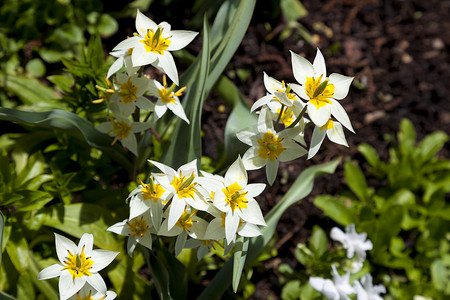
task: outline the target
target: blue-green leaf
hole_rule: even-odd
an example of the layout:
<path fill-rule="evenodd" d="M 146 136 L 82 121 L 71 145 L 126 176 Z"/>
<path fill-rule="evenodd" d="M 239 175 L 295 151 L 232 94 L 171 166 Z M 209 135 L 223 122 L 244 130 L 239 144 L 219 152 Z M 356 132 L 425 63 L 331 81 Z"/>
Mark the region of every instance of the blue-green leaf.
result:
<path fill-rule="evenodd" d="M 233 278 L 232 283 L 233 290 L 236 294 L 238 287 L 239 283 L 245 263 L 249 244 L 249 239 L 241 236 L 237 238 L 235 245 L 235 250 L 233 258 L 234 261 L 233 266 Z"/>

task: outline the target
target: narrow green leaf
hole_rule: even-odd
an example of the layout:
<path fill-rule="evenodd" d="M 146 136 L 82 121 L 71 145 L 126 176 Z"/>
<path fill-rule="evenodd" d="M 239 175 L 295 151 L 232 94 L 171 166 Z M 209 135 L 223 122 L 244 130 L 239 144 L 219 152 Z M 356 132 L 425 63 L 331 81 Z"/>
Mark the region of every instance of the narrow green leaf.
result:
<path fill-rule="evenodd" d="M 326 251 L 328 242 L 326 234 L 322 228 L 318 226 L 314 226 L 313 231 L 313 232 L 309 241 L 310 248 L 316 253 L 317 257 L 321 257 Z"/>
<path fill-rule="evenodd" d="M 190 78 L 188 86 L 188 91 L 183 100 L 183 104 L 185 112 L 191 124 L 188 126 L 181 120 L 179 120 L 170 145 L 163 158 L 163 162 L 168 165 L 176 168 L 185 163 L 197 158 L 199 167 L 200 163 L 201 151 L 201 115 L 203 104 L 206 98 L 205 86 L 209 70 L 210 60 L 210 42 L 209 27 L 205 16 L 203 31 L 203 45 L 200 57 L 200 65 L 198 65 L 198 69 L 195 73 L 194 77 Z M 185 80 L 183 76 L 182 82 Z"/>
<path fill-rule="evenodd" d="M 354 223 L 354 218 L 352 213 L 349 207 L 348 207 L 340 201 L 330 196 L 326 195 L 319 195 L 314 200 L 314 205 L 318 207 L 324 211 L 324 214 L 343 226 L 349 225 L 350 223 Z"/>
<path fill-rule="evenodd" d="M 424 163 L 426 162 L 438 152 L 441 150 L 444 145 L 449 139 L 448 135 L 442 131 L 438 131 L 430 134 L 425 137 L 416 148 L 417 153 L 419 153 L 421 161 Z"/>
<path fill-rule="evenodd" d="M 17 298 L 20 299 L 34 300 L 36 295 L 36 293 L 34 287 L 32 283 L 31 275 L 29 273 L 25 273 L 20 276 L 17 285 Z"/>
<path fill-rule="evenodd" d="M 157 257 L 153 252 L 154 251 L 149 251 L 148 265 L 150 269 L 155 286 L 159 295 L 159 298 L 164 300 L 173 298 L 170 296 L 169 287 L 169 275 L 164 265 Z"/>
<path fill-rule="evenodd" d="M 397 135 L 399 143 L 399 148 L 402 155 L 407 155 L 412 152 L 415 148 L 416 136 L 416 132 L 414 127 L 411 121 L 407 119 L 402 119 L 401 123 L 400 124 L 400 130 Z"/>
<path fill-rule="evenodd" d="M 3 247 L 3 237 L 5 222 L 5 220 L 2 212 L 0 210 L 0 267 L 1 265 L 2 259 L 2 255 L 1 255 Z"/>
<path fill-rule="evenodd" d="M 442 291 L 446 288 L 446 286 L 449 282 L 449 273 L 444 265 L 442 260 L 441 259 L 437 259 L 431 264 L 430 268 L 432 281 L 434 286 L 437 290 Z"/>
<path fill-rule="evenodd" d="M 289 207 L 305 197 L 312 191 L 314 179 L 324 173 L 330 174 L 334 172 L 341 159 L 336 159 L 325 164 L 310 167 L 304 170 L 295 181 L 292 186 L 282 199 L 271 210 L 265 217 L 267 226 L 262 228 L 262 235 L 251 239 L 247 255 L 247 261 L 251 262 L 271 239 L 275 231 L 277 223 L 282 215 Z M 229 260 L 217 274 L 198 298 L 200 300 L 218 299 L 232 283 L 233 265 L 234 260 Z"/>
<path fill-rule="evenodd" d="M 90 122 L 73 113 L 61 110 L 53 110 L 45 112 L 31 112 L 5 108 L 0 108 L 0 120 L 22 123 L 61 130 L 76 137 L 82 138 L 92 147 L 100 149 L 104 153 L 108 155 L 122 165 L 127 171 L 132 172 L 132 166 L 126 153 L 119 145 L 111 146 L 112 138 L 96 129 Z"/>
<path fill-rule="evenodd" d="M 44 86 L 41 82 L 36 79 L 23 77 L 12 75 L 8 75 L 6 84 L 5 88 L 12 93 L 18 96 L 24 104 L 32 106 L 36 108 L 41 107 L 50 107 L 50 102 L 53 107 L 56 101 L 53 101 L 59 97 L 48 87 Z"/>
<path fill-rule="evenodd" d="M 16 298 L 12 297 L 12 296 L 5 293 L 1 291 L 0 292 L 0 300 L 16 300 Z"/>
<path fill-rule="evenodd" d="M 368 189 L 366 181 L 363 173 L 359 166 L 349 161 L 344 164 L 345 179 L 346 178 L 348 186 L 353 193 L 357 196 L 360 201 L 367 202 L 368 200 Z"/>
<path fill-rule="evenodd" d="M 236 294 L 238 288 L 243 269 L 244 268 L 247 254 L 249 242 L 249 239 L 241 236 L 239 236 L 236 241 L 235 246 L 235 250 L 233 258 L 234 262 L 233 263 L 233 276 L 232 283 L 233 290 Z"/>
<path fill-rule="evenodd" d="M 59 298 L 58 294 L 52 285 L 49 280 L 38 280 L 37 278 L 38 274 L 43 268 L 40 266 L 32 252 L 31 251 L 29 252 L 30 262 L 28 272 L 33 283 L 37 289 L 39 289 L 43 295 L 45 295 L 48 300 L 58 300 Z"/>

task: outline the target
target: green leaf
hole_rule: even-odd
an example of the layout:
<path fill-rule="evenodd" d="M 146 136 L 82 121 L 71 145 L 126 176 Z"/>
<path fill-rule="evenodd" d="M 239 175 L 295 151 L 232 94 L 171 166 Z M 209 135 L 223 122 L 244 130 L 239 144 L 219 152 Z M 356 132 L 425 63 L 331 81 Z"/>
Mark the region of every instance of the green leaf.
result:
<path fill-rule="evenodd" d="M 247 262 L 251 262 L 271 239 L 275 231 L 277 223 L 282 215 L 289 207 L 305 197 L 312 191 L 314 179 L 324 173 L 330 174 L 334 172 L 341 159 L 336 159 L 325 164 L 310 167 L 304 170 L 295 181 L 292 186 L 284 196 L 271 210 L 265 217 L 267 226 L 262 228 L 262 235 L 251 239 L 247 256 Z M 198 298 L 199 300 L 218 299 L 232 283 L 233 260 L 229 260 L 217 274 Z"/>
<path fill-rule="evenodd" d="M 389 245 L 391 237 L 396 236 L 400 232 L 401 228 L 402 221 L 403 215 L 403 209 L 401 206 L 395 205 L 386 210 L 384 213 L 382 213 L 378 219 L 378 228 L 376 236 L 374 243 L 378 247 L 382 247 L 385 245 Z"/>
<path fill-rule="evenodd" d="M 430 268 L 432 281 L 436 289 L 440 291 L 444 291 L 446 287 L 446 286 L 449 282 L 450 273 L 446 268 L 443 263 L 442 259 L 437 259 L 431 264 Z"/>
<path fill-rule="evenodd" d="M 6 243 L 6 250 L 10 259 L 17 271 L 21 274 L 26 273 L 29 265 L 29 257 L 28 253 L 29 249 L 27 241 L 21 229 L 15 228 L 14 232 L 10 236 L 8 243 Z"/>
<path fill-rule="evenodd" d="M 233 266 L 233 276 L 232 283 L 233 290 L 236 294 L 239 284 L 239 283 L 245 263 L 249 244 L 249 239 L 241 236 L 239 236 L 236 241 L 235 246 L 235 250 L 233 258 L 234 261 Z"/>
<path fill-rule="evenodd" d="M 441 150 L 444 145 L 449 139 L 448 135 L 442 131 L 438 131 L 430 134 L 425 137 L 420 143 L 414 151 L 419 155 L 422 162 L 425 163 L 437 153 Z"/>
<path fill-rule="evenodd" d="M 281 299 L 284 300 L 294 300 L 299 299 L 301 290 L 301 282 L 298 280 L 291 280 L 293 281 L 289 281 L 283 286 L 281 295 Z"/>
<path fill-rule="evenodd" d="M 188 91 L 183 100 L 183 104 L 185 112 L 190 122 L 190 126 L 186 126 L 182 120 L 178 120 L 178 124 L 169 147 L 166 152 L 162 160 L 166 164 L 175 168 L 194 159 L 198 159 L 197 163 L 200 167 L 201 149 L 201 115 L 203 104 L 206 98 L 206 94 L 205 87 L 210 64 L 210 44 L 209 27 L 205 16 L 203 30 L 203 45 L 200 57 L 200 65 L 194 77 L 190 78 L 188 86 Z M 182 77 L 182 82 L 186 77 Z"/>
<path fill-rule="evenodd" d="M 368 144 L 362 143 L 357 146 L 358 151 L 362 154 L 368 163 L 374 168 L 378 168 L 381 164 L 380 159 L 376 151 L 373 147 Z"/>
<path fill-rule="evenodd" d="M 324 211 L 324 214 L 343 226 L 346 226 L 350 224 L 355 222 L 353 214 L 350 208 L 340 201 L 328 195 L 318 195 L 314 200 L 314 205 L 315 205 Z"/>
<path fill-rule="evenodd" d="M 29 273 L 25 273 L 20 276 L 18 281 L 17 292 L 17 298 L 20 299 L 34 300 L 36 295 L 34 287 L 32 283 L 31 277 Z"/>
<path fill-rule="evenodd" d="M 103 153 L 108 155 L 122 165 L 128 172 L 132 172 L 133 168 L 127 154 L 125 152 L 119 145 L 111 146 L 112 138 L 96 129 L 90 122 L 73 113 L 60 110 L 53 110 L 45 112 L 31 112 L 5 108 L 0 108 L 0 120 L 29 124 L 42 127 L 46 127 L 61 130 L 76 137 L 82 138 L 92 147 L 100 149 Z"/>
<path fill-rule="evenodd" d="M 38 77 L 37 78 L 44 76 L 46 71 L 45 65 L 43 64 L 42 60 L 38 59 L 39 58 L 34 58 L 27 63 L 26 67 L 25 67 L 28 74 L 34 77 Z"/>
<path fill-rule="evenodd" d="M 88 60 L 91 64 L 91 68 L 97 72 L 95 73 L 103 72 L 102 68 L 104 61 L 104 56 L 102 44 L 100 38 L 101 37 L 97 34 L 98 35 L 92 35 L 89 41 L 87 49 L 87 54 Z"/>
<path fill-rule="evenodd" d="M 38 263 L 36 258 L 31 251 L 29 252 L 30 262 L 28 272 L 33 283 L 48 300 L 56 300 L 60 299 L 56 291 L 52 285 L 49 280 L 39 280 L 37 279 L 38 273 L 43 269 Z"/>
<path fill-rule="evenodd" d="M 2 212 L 0 210 L 0 267 L 1 265 L 2 259 L 2 255 L 1 255 L 3 247 L 3 237 L 5 222 L 5 220 Z"/>
<path fill-rule="evenodd" d="M 314 226 L 313 228 L 313 232 L 308 242 L 310 247 L 310 249 L 314 251 L 317 257 L 321 257 L 327 250 L 327 246 L 328 242 L 327 237 L 325 232 L 322 228 L 318 226 Z"/>
<path fill-rule="evenodd" d="M 284 16 L 288 22 L 295 22 L 299 19 L 306 16 L 308 12 L 299 0 L 281 0 L 280 5 Z"/>
<path fill-rule="evenodd" d="M 1 291 L 0 292 L 0 300 L 16 300 L 16 298 L 12 297 L 12 296 L 5 293 Z"/>
<path fill-rule="evenodd" d="M 51 207 L 42 209 L 37 214 L 44 214 L 45 216 L 43 225 L 55 228 L 69 235 L 79 238 L 85 233 L 90 233 L 94 235 L 94 245 L 103 249 L 115 251 L 119 251 L 123 248 L 117 241 L 114 234 L 105 230 L 105 229 L 115 223 L 111 211 L 101 206 L 87 203 L 76 203 L 78 204 L 64 205 L 55 205 Z"/>
<path fill-rule="evenodd" d="M 363 173 L 359 166 L 349 161 L 347 161 L 344 166 L 345 177 L 347 181 L 347 184 L 351 191 L 357 196 L 360 201 L 367 202 L 369 197 L 368 189 L 366 181 Z"/>
<path fill-rule="evenodd" d="M 407 119 L 402 119 L 401 123 L 400 124 L 400 130 L 397 137 L 398 137 L 400 153 L 402 153 L 402 155 L 407 155 L 413 152 L 415 148 L 416 136 L 416 132 L 414 127 L 411 121 Z"/>
<path fill-rule="evenodd" d="M 28 78 L 12 75 L 8 75 L 5 88 L 10 92 L 18 96 L 23 103 L 27 105 L 32 106 L 36 108 L 42 108 L 44 109 L 54 105 L 58 97 L 53 91 L 53 90 L 43 85 L 41 82 L 34 78 Z"/>

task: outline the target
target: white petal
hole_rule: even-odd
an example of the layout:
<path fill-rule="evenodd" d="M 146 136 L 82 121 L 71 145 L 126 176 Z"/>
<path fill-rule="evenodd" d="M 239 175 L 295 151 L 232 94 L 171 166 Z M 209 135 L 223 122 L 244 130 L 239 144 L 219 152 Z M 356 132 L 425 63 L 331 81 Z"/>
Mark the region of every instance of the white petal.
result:
<path fill-rule="evenodd" d="M 86 276 L 86 281 L 96 290 L 102 294 L 105 295 L 107 291 L 107 288 L 105 283 L 103 279 L 100 274 L 96 273 L 94 273 L 90 276 Z"/>
<path fill-rule="evenodd" d="M 130 202 L 130 212 L 129 216 L 130 220 L 133 219 L 149 210 L 149 206 L 147 204 L 148 202 L 144 200 L 140 197 L 134 197 Z"/>
<path fill-rule="evenodd" d="M 329 140 L 337 144 L 343 145 L 348 147 L 347 141 L 346 141 L 344 133 L 342 126 L 339 122 L 333 122 L 333 128 L 329 130 L 325 131 L 327 132 L 327 136 Z"/>
<path fill-rule="evenodd" d="M 84 249 L 86 257 L 90 257 L 92 253 L 93 245 L 93 236 L 94 235 L 85 233 L 81 238 L 78 245 L 77 253 L 80 255 L 84 246 Z"/>
<path fill-rule="evenodd" d="M 104 122 L 94 127 L 99 131 L 105 133 L 106 133 L 113 130 L 113 123 L 109 122 Z"/>
<path fill-rule="evenodd" d="M 325 129 L 320 130 L 320 128 L 316 126 L 315 126 L 312 137 L 308 154 L 308 159 L 310 159 L 316 155 L 326 135 L 327 130 Z"/>
<path fill-rule="evenodd" d="M 284 141 L 283 142 L 283 146 L 285 149 L 278 157 L 278 161 L 285 162 L 290 161 L 298 158 L 306 154 L 307 150 L 293 141 L 294 140 L 286 140 Z"/>
<path fill-rule="evenodd" d="M 282 84 L 282 83 L 275 79 L 269 76 L 264 72 L 264 83 L 266 90 L 273 94 L 274 93 L 278 91 L 283 89 Z"/>
<path fill-rule="evenodd" d="M 335 73 L 332 73 L 329 77 L 330 81 L 328 81 L 334 85 L 334 94 L 333 98 L 337 99 L 338 100 L 345 98 L 347 95 L 351 84 L 354 77 L 350 77 Z"/>
<path fill-rule="evenodd" d="M 107 78 L 111 77 L 111 76 L 117 72 L 123 67 L 124 63 L 124 59 L 123 57 L 119 57 L 110 67 L 107 74 Z"/>
<path fill-rule="evenodd" d="M 242 142 L 246 144 L 251 146 L 253 144 L 252 142 L 252 138 L 255 137 L 256 134 L 254 132 L 246 131 L 241 131 L 236 134 L 236 137 Z"/>
<path fill-rule="evenodd" d="M 137 141 L 135 135 L 132 133 L 131 133 L 125 138 L 120 140 L 123 146 L 129 150 L 136 156 L 138 156 L 137 143 Z"/>
<path fill-rule="evenodd" d="M 320 127 L 324 126 L 329 119 L 330 119 L 331 113 L 331 105 L 326 105 L 317 109 L 310 101 L 307 105 L 307 110 L 308 114 L 312 121 L 316 126 Z"/>
<path fill-rule="evenodd" d="M 64 271 L 66 272 L 62 272 L 59 281 L 59 286 L 60 300 L 64 300 L 70 297 L 79 291 L 84 285 L 86 281 L 86 276 L 81 277 L 77 277 L 74 279 L 72 279 L 72 274 L 68 271 Z"/>
<path fill-rule="evenodd" d="M 238 234 L 245 237 L 253 237 L 258 236 L 262 234 L 260 229 L 256 225 L 249 223 L 245 223 L 241 225 L 238 230 Z"/>
<path fill-rule="evenodd" d="M 144 46 L 137 45 L 133 50 L 132 55 L 132 63 L 134 67 L 143 66 L 150 64 L 152 64 L 157 60 L 160 55 L 151 51 L 147 52 Z"/>
<path fill-rule="evenodd" d="M 289 85 L 296 94 L 301 98 L 305 100 L 309 100 L 309 98 L 306 93 L 305 87 L 297 84 L 290 83 Z"/>
<path fill-rule="evenodd" d="M 157 68 L 161 68 L 172 81 L 178 86 L 179 84 L 178 72 L 172 54 L 168 51 L 164 51 L 164 55 L 158 55 L 158 60 L 154 63 L 153 63 Z"/>
<path fill-rule="evenodd" d="M 251 112 L 252 112 L 262 106 L 267 104 L 272 100 L 275 98 L 271 95 L 266 95 L 261 98 L 254 103 L 251 108 Z"/>
<path fill-rule="evenodd" d="M 178 97 L 175 98 L 175 103 L 168 103 L 167 106 L 174 114 L 183 120 L 188 124 L 190 124 L 190 123 L 184 111 L 183 107 L 178 99 Z"/>
<path fill-rule="evenodd" d="M 94 262 L 92 266 L 91 272 L 98 272 L 103 269 L 110 264 L 119 253 L 120 252 L 109 251 L 107 250 L 97 249 L 92 251 L 92 255 L 91 260 Z"/>
<path fill-rule="evenodd" d="M 151 250 L 152 248 L 152 238 L 150 233 L 149 230 L 147 230 L 143 237 L 138 237 L 138 242 L 142 245 Z"/>
<path fill-rule="evenodd" d="M 171 42 L 168 47 L 167 50 L 172 51 L 180 50 L 190 43 L 198 34 L 198 32 L 189 31 L 181 30 L 172 30 L 174 31 L 170 31 L 170 35 L 172 35 L 173 36 L 169 39 Z"/>
<path fill-rule="evenodd" d="M 317 78 L 321 76 L 322 74 L 322 80 L 323 82 L 326 78 L 326 67 L 324 58 L 322 54 L 319 49 L 318 47 L 317 50 L 315 58 L 313 62 L 314 73 L 314 77 Z"/>
<path fill-rule="evenodd" d="M 38 276 L 38 280 L 43 280 L 52 278 L 60 276 L 63 269 L 65 265 L 64 265 L 60 263 L 56 263 L 58 264 L 54 264 L 46 268 L 39 272 Z"/>
<path fill-rule="evenodd" d="M 119 222 L 107 228 L 107 232 L 108 231 L 121 235 L 126 236 L 130 233 L 129 227 L 127 224 L 127 219 L 123 220 L 125 221 Z"/>
<path fill-rule="evenodd" d="M 147 30 L 150 29 L 154 31 L 156 31 L 158 27 L 156 23 L 146 16 L 140 12 L 139 8 L 137 11 L 136 20 L 136 30 L 138 31 L 139 35 L 143 37 L 147 34 Z"/>
<path fill-rule="evenodd" d="M 143 97 L 139 97 L 141 98 L 138 98 L 135 104 L 137 104 L 135 105 L 141 109 L 149 111 L 153 111 L 154 109 L 154 104 L 149 100 Z"/>
<path fill-rule="evenodd" d="M 165 113 L 167 110 L 167 105 L 165 104 L 160 100 L 159 99 L 155 105 L 154 110 L 155 108 L 155 113 L 158 119 L 162 117 Z"/>
<path fill-rule="evenodd" d="M 148 160 L 149 162 L 155 166 L 162 172 L 165 174 L 172 176 L 176 176 L 177 174 L 177 173 L 174 169 L 170 168 L 170 167 L 158 162 L 152 160 Z M 167 179 L 167 177 L 166 176 L 162 176 L 161 179 Z M 158 178 L 160 177 L 156 177 L 154 178 Z"/>
<path fill-rule="evenodd" d="M 253 170 L 261 168 L 267 164 L 268 159 L 265 159 L 258 156 L 258 149 L 255 147 L 250 147 L 245 153 L 242 159 L 243 162 L 246 169 L 247 170 Z"/>
<path fill-rule="evenodd" d="M 182 215 L 185 209 L 186 205 L 184 201 L 177 196 L 179 195 L 175 195 L 172 199 L 172 204 L 171 202 L 168 220 L 168 229 L 170 230 L 175 225 Z"/>
<path fill-rule="evenodd" d="M 260 208 L 259 205 L 255 199 L 251 198 L 247 198 L 248 201 L 246 209 L 241 209 L 240 211 L 240 215 L 243 220 L 249 223 L 257 225 L 266 226 L 266 223 L 263 216 Z"/>
<path fill-rule="evenodd" d="M 127 50 L 131 48 L 136 48 L 134 47 L 139 46 L 140 40 L 144 39 L 142 38 L 137 36 L 133 36 L 133 37 L 128 38 L 119 43 L 117 46 L 112 49 L 113 51 L 120 50 Z M 134 53 L 134 50 L 133 51 Z"/>
<path fill-rule="evenodd" d="M 249 192 L 248 193 L 247 196 L 253 198 L 261 194 L 264 190 L 266 186 L 266 184 L 260 183 L 253 183 L 255 184 L 250 184 L 246 186 L 245 191 Z"/>
<path fill-rule="evenodd" d="M 274 159 L 274 161 L 272 161 L 269 159 L 267 159 L 266 170 L 266 175 L 269 185 L 272 185 L 277 175 L 279 165 L 279 161 L 278 159 Z"/>
<path fill-rule="evenodd" d="M 132 125 L 132 132 L 135 133 L 141 132 L 146 130 L 151 127 L 151 125 L 150 123 L 134 122 L 130 125 Z"/>
<path fill-rule="evenodd" d="M 331 109 L 331 113 L 336 119 L 338 121 L 349 130 L 354 133 L 355 133 L 352 126 L 349 118 L 346 112 L 342 106 L 339 102 L 333 99 L 331 99 L 332 103 Z"/>
<path fill-rule="evenodd" d="M 314 69 L 312 64 L 307 60 L 291 51 L 290 50 L 291 53 L 292 65 L 294 77 L 298 83 L 304 85 L 306 81 L 306 77 L 314 77 Z"/>
<path fill-rule="evenodd" d="M 240 219 L 237 213 L 228 213 L 225 218 L 225 232 L 227 243 L 231 243 L 232 242 L 236 234 Z"/>
<path fill-rule="evenodd" d="M 56 250 L 58 258 L 62 264 L 64 262 L 68 256 L 69 255 L 68 250 L 73 254 L 75 255 L 77 252 L 77 247 L 75 243 L 67 238 L 56 233 L 54 233 L 55 237 Z"/>
<path fill-rule="evenodd" d="M 230 166 L 225 175 L 224 179 L 224 183 L 226 187 L 227 187 L 235 183 L 237 183 L 241 188 L 245 188 L 247 186 L 248 176 L 241 158 L 240 159 L 240 155 L 237 160 Z"/>

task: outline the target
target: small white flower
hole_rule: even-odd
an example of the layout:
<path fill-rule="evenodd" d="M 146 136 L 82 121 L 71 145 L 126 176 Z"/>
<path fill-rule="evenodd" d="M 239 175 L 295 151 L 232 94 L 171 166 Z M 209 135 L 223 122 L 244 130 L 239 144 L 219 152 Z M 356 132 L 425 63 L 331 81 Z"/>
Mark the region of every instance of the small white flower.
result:
<path fill-rule="evenodd" d="M 108 291 L 107 290 L 106 295 L 98 292 L 92 287 L 87 283 L 86 283 L 81 290 L 76 293 L 76 294 L 72 296 L 67 300 L 111 300 L 116 299 L 117 295 L 114 291 Z"/>
<path fill-rule="evenodd" d="M 326 70 L 325 61 L 319 49 L 317 49 L 317 53 L 315 58 L 313 64 L 304 58 L 296 54 L 291 51 L 292 63 L 294 78 L 302 85 L 294 84 L 288 84 L 302 99 L 307 100 L 307 112 L 312 121 L 317 126 L 322 128 L 332 115 L 343 125 L 352 132 L 354 132 L 348 116 L 343 108 L 338 101 L 346 97 L 353 77 L 349 77 L 335 73 L 331 74 L 328 79 L 326 76 Z"/>
<path fill-rule="evenodd" d="M 266 226 L 260 207 L 254 198 L 263 192 L 266 184 L 248 184 L 248 177 L 243 162 L 239 156 L 238 159 L 230 166 L 225 175 L 223 186 L 214 192 L 213 205 L 219 210 L 225 214 L 224 225 L 225 231 L 225 235 L 228 245 L 234 240 L 238 229 L 242 222 L 246 222 L 252 224 Z"/>
<path fill-rule="evenodd" d="M 351 300 L 347 295 L 355 293 L 354 289 L 352 287 L 349 282 L 350 273 L 348 272 L 342 276 L 338 273 L 334 265 L 332 266 L 333 276 L 333 280 L 321 278 L 322 277 L 311 277 L 309 280 L 310 285 L 316 290 L 323 294 L 327 299 L 332 300 Z"/>
<path fill-rule="evenodd" d="M 169 89 L 167 83 L 166 78 L 167 77 L 163 76 L 163 86 L 158 81 L 154 80 L 150 81 L 149 88 L 149 94 L 154 96 L 158 99 L 156 103 L 154 108 L 157 119 L 161 118 L 165 113 L 169 109 L 176 115 L 183 120 L 189 124 L 190 123 L 186 115 L 178 97 L 182 95 L 182 92 L 187 88 L 184 87 L 175 92 L 174 90 L 176 86 L 173 84 Z"/>
<path fill-rule="evenodd" d="M 310 147 L 308 154 L 308 159 L 314 157 L 320 148 L 321 145 L 326 135 L 329 140 L 337 144 L 343 145 L 348 147 L 348 145 L 344 133 L 342 126 L 339 122 L 329 119 L 325 125 L 321 127 L 315 126 L 312 137 Z"/>
<path fill-rule="evenodd" d="M 138 156 L 137 143 L 136 137 L 134 133 L 140 132 L 150 128 L 151 123 L 131 122 L 126 118 L 122 116 L 118 115 L 115 121 L 110 115 L 110 122 L 105 122 L 98 125 L 95 127 L 100 131 L 106 133 L 115 138 L 114 139 L 111 145 L 113 145 L 119 140 L 125 148 L 129 149 L 134 155 Z"/>
<path fill-rule="evenodd" d="M 172 197 L 171 193 L 160 185 L 154 182 L 153 175 L 150 175 L 150 180 L 149 184 L 144 184 L 141 180 L 141 185 L 140 185 L 130 193 L 129 197 L 130 199 L 129 206 L 130 204 L 130 213 L 129 218 L 132 219 L 139 215 L 143 214 L 145 211 L 150 210 L 150 214 L 152 223 L 156 230 L 159 230 L 160 225 L 162 221 L 163 208 L 169 197 Z"/>
<path fill-rule="evenodd" d="M 145 77 L 137 77 L 137 75 L 128 76 L 122 72 L 116 75 L 115 87 L 117 88 L 116 93 L 112 94 L 108 104 L 109 108 L 116 114 L 121 114 L 126 117 L 131 115 L 137 107 L 144 110 L 150 111 L 154 111 L 154 104 L 149 100 L 143 96 L 148 88 L 150 80 Z"/>
<path fill-rule="evenodd" d="M 151 222 L 150 213 L 147 211 L 142 214 L 135 217 L 129 220 L 127 219 L 121 222 L 115 224 L 108 228 L 107 230 L 123 236 L 129 236 L 127 244 L 127 252 L 131 257 L 138 243 L 144 246 L 149 249 L 152 249 Z"/>
<path fill-rule="evenodd" d="M 364 233 L 358 234 L 355 228 L 355 224 L 352 223 L 345 228 L 346 234 L 340 229 L 336 227 L 332 228 L 330 235 L 333 240 L 339 241 L 343 245 L 344 249 L 347 249 L 347 258 L 352 258 L 356 252 L 357 260 L 364 261 L 366 257 L 366 251 L 371 250 L 373 246 L 371 240 L 366 240 L 368 234 Z"/>
<path fill-rule="evenodd" d="M 49 279 L 60 276 L 59 285 L 60 300 L 67 299 L 76 293 L 84 286 L 87 281 L 90 285 L 101 294 L 106 295 L 107 291 L 106 285 L 103 279 L 98 272 L 104 268 L 112 262 L 119 252 L 103 250 L 93 250 L 93 234 L 84 234 L 80 240 L 78 246 L 70 240 L 55 233 L 56 252 L 60 263 L 52 265 L 42 270 L 38 275 L 39 280 Z"/>
<path fill-rule="evenodd" d="M 273 102 L 277 102 L 281 104 L 285 105 L 289 107 L 295 106 L 303 108 L 304 104 L 292 91 L 290 87 L 286 85 L 284 81 L 280 82 L 277 80 L 269 76 L 264 72 L 264 84 L 266 89 L 269 93 L 265 96 L 255 102 L 251 108 L 252 112 L 261 106 L 266 105 Z"/>
<path fill-rule="evenodd" d="M 133 49 L 131 55 L 133 67 L 151 64 L 160 69 L 169 76 L 170 79 L 178 85 L 178 74 L 174 60 L 170 51 L 174 51 L 182 49 L 193 40 L 198 33 L 197 32 L 178 30 L 171 30 L 171 25 L 164 21 L 158 25 L 139 11 L 137 9 L 136 24 L 137 35 L 126 39 L 118 44 L 112 51 Z"/>
<path fill-rule="evenodd" d="M 360 279 L 360 281 L 356 281 L 354 282 L 354 286 L 356 290 L 357 296 L 357 300 L 380 300 L 384 299 L 378 294 L 384 293 L 382 294 L 386 293 L 386 289 L 384 285 L 377 285 L 373 286 L 372 280 L 372 276 L 370 274 L 366 274 L 365 276 Z"/>
<path fill-rule="evenodd" d="M 273 127 L 272 117 L 271 112 L 264 108 L 260 112 L 258 120 L 258 133 L 246 131 L 240 132 L 236 135 L 240 141 L 251 146 L 245 153 L 242 159 L 245 167 L 248 170 L 258 169 L 266 166 L 266 173 L 269 184 L 272 185 L 276 177 L 280 161 L 285 162 L 295 159 L 307 153 L 305 149 L 294 141 L 301 131 L 301 127 L 288 128 L 283 130 L 278 134 Z"/>
<path fill-rule="evenodd" d="M 150 162 L 163 172 L 163 174 L 155 174 L 155 181 L 165 189 L 171 192 L 173 198 L 167 200 L 171 201 L 169 209 L 168 221 L 168 230 L 170 230 L 178 221 L 187 207 L 187 205 L 195 209 L 205 211 L 207 210 L 209 205 L 205 200 L 203 196 L 199 191 L 201 188 L 197 181 L 198 176 L 197 167 L 197 159 L 180 167 L 177 171 L 159 162 L 148 160 Z"/>

